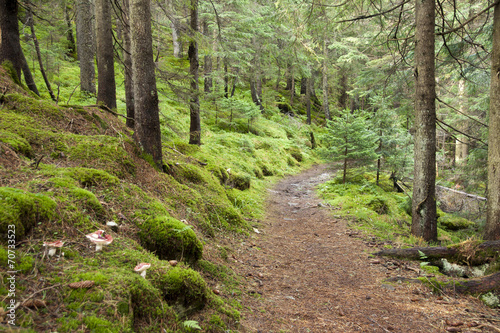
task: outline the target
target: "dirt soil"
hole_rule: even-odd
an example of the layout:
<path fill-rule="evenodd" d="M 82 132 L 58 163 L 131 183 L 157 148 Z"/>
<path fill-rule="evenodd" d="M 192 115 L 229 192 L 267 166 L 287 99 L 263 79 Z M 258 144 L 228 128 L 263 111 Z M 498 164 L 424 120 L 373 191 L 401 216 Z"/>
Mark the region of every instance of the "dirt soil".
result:
<path fill-rule="evenodd" d="M 334 212 L 330 207 L 323 205 L 315 193 L 314 186 L 332 177 L 332 171 L 320 164 L 296 176 L 286 178 L 274 187 L 268 201 L 268 213 L 260 228 L 233 256 L 233 268 L 246 278 L 247 286 L 243 296 L 243 312 L 242 331 L 247 332 L 458 332 L 500 332 L 500 312 L 486 307 L 475 297 L 433 293 L 431 289 L 419 283 L 395 282 L 385 282 L 389 278 L 398 276 L 412 278 L 426 275 L 420 270 L 419 263 L 383 258 L 375 258 L 369 255 L 383 245 L 349 227 L 348 221 L 335 218 Z"/>

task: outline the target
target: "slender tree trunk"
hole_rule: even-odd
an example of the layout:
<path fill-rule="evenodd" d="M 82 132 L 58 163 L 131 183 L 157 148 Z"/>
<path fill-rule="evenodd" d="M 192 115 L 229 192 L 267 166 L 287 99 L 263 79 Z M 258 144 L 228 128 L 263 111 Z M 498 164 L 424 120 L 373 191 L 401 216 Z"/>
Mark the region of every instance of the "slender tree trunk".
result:
<path fill-rule="evenodd" d="M 10 61 L 20 84 L 21 80 L 21 72 L 23 72 L 28 88 L 36 94 L 39 95 L 38 91 L 20 44 L 18 17 L 18 2 L 15 0 L 0 0 L 0 64 L 6 61 Z"/>
<path fill-rule="evenodd" d="M 80 71 L 80 86 L 81 92 L 93 95 L 96 95 L 95 76 L 95 64 L 94 60 L 95 54 L 95 47 L 94 12 L 92 0 L 76 0 L 76 25 L 77 47 Z"/>
<path fill-rule="evenodd" d="M 490 240 L 500 240 L 500 3 L 497 3 L 494 8 L 493 46 L 492 50 L 491 61 L 490 105 L 489 116 L 488 156 L 488 166 L 487 219 L 484 235 L 484 238 Z"/>
<path fill-rule="evenodd" d="M 307 124 L 311 124 L 311 78 L 307 78 L 305 83 L 306 91 L 306 102 L 307 118 L 306 122 Z"/>
<path fill-rule="evenodd" d="M 73 29 L 71 21 L 70 13 L 70 9 L 66 1 L 65 0 L 64 7 L 65 20 L 67 27 L 66 35 L 67 41 L 67 56 L 71 58 L 76 59 L 76 46 L 75 39 L 73 33 Z"/>
<path fill-rule="evenodd" d="M 329 108 L 328 91 L 328 54 L 327 41 L 325 38 L 323 46 L 324 51 L 323 56 L 324 56 L 323 63 L 323 70 L 322 72 L 323 76 L 322 80 L 323 98 L 323 109 L 325 117 L 327 120 L 331 120 L 330 112 Z"/>
<path fill-rule="evenodd" d="M 42 57 L 38 41 L 35 31 L 33 14 L 31 8 L 31 1 L 27 1 L 27 13 L 28 17 L 27 18 L 28 24 L 30 28 L 32 37 L 37 55 L 40 70 L 50 96 L 53 101 L 56 101 L 56 98 L 53 92 L 49 81 L 44 68 L 43 64 Z"/>
<path fill-rule="evenodd" d="M 111 4 L 110 0 L 96 0 L 96 16 L 97 38 L 97 58 L 98 78 L 97 101 L 98 103 L 102 103 L 110 109 L 116 109 L 116 91 L 114 67 L 113 36 L 111 18 Z"/>
<path fill-rule="evenodd" d="M 417 0 L 416 5 L 416 39 L 415 56 L 416 66 L 415 70 L 416 82 L 415 105 L 415 128 L 416 126 L 414 153 L 414 182 L 412 206 L 412 234 L 418 237 L 422 237 L 425 241 L 437 241 L 437 231 L 435 185 L 436 174 L 435 170 L 436 160 L 435 156 L 436 146 L 436 131 L 435 124 L 436 118 L 435 95 L 435 54 L 434 50 L 435 44 L 435 0 Z"/>
<path fill-rule="evenodd" d="M 130 0 L 123 0 L 123 10 L 122 14 L 123 30 L 123 55 L 125 71 L 124 83 L 125 87 L 126 107 L 127 117 L 126 121 L 126 125 L 130 128 L 135 128 L 135 114 L 134 95 L 133 78 L 132 67 L 131 46 L 130 5 Z"/>
<path fill-rule="evenodd" d="M 229 78 L 228 67 L 228 63 L 227 58 L 225 58 L 223 59 L 224 65 L 224 96 L 225 98 L 229 98 L 229 90 L 228 92 L 229 86 Z"/>
<path fill-rule="evenodd" d="M 294 67 L 292 64 L 290 71 L 291 82 L 290 91 L 290 106 L 293 106 L 295 94 L 295 84 L 294 71 Z"/>
<path fill-rule="evenodd" d="M 189 144 L 201 145 L 201 129 L 200 114 L 199 91 L 199 84 L 198 80 L 199 73 L 198 50 L 196 39 L 196 34 L 198 30 L 198 0 L 191 0 L 190 7 L 191 5 L 190 12 L 191 19 L 190 23 L 191 33 L 191 39 L 188 51 L 188 55 L 190 63 L 191 87 L 190 110 L 190 135 Z"/>
<path fill-rule="evenodd" d="M 151 155 L 155 164 L 161 171 L 163 167 L 160 123 L 159 116 L 158 97 L 156 85 L 155 70 L 153 55 L 152 42 L 150 0 L 131 0 L 130 5 L 131 44 L 132 54 L 132 69 L 134 86 L 135 106 L 135 139 L 144 152 Z"/>
<path fill-rule="evenodd" d="M 207 53 L 204 57 L 204 91 L 207 95 L 208 94 L 212 92 L 213 83 L 212 78 L 212 72 L 213 68 L 212 61 L 212 55 Z M 208 21 L 204 19 L 203 26 L 203 31 L 204 35 L 208 38 L 210 36 L 210 32 L 208 26 Z"/>
<path fill-rule="evenodd" d="M 455 164 L 458 165 L 464 164 L 467 158 L 468 152 L 468 138 L 463 135 L 458 135 L 455 144 Z M 460 108 L 461 112 L 466 114 L 467 110 L 465 98 L 465 80 L 459 80 L 459 98 Z M 459 129 L 466 132 L 468 123 L 465 119 L 460 122 L 458 126 Z"/>

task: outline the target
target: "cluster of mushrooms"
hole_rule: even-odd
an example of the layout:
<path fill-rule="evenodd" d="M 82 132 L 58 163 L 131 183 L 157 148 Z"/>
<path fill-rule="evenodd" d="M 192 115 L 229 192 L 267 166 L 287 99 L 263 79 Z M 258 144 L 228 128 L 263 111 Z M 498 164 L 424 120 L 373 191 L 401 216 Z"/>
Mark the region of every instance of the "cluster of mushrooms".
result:
<path fill-rule="evenodd" d="M 86 236 L 90 241 L 96 245 L 96 252 L 101 251 L 103 247 L 108 245 L 113 242 L 113 237 L 105 232 L 104 230 L 98 230 Z M 48 242 L 44 242 L 42 245 L 48 249 L 48 256 L 52 256 L 56 254 L 57 249 L 61 249 L 65 242 L 58 240 L 60 241 Z M 146 277 L 146 273 L 147 269 L 151 267 L 151 263 L 139 263 L 133 270 L 138 273 L 144 278 Z M 172 266 L 178 265 L 176 260 L 170 260 L 169 263 Z"/>

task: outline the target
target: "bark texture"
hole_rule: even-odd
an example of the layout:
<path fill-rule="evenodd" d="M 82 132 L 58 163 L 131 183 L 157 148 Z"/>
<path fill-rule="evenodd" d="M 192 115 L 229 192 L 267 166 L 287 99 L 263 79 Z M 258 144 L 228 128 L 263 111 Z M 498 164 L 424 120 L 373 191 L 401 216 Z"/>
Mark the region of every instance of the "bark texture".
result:
<path fill-rule="evenodd" d="M 491 59 L 492 63 L 491 72 L 490 95 L 489 126 L 488 149 L 488 172 L 487 215 L 487 221 L 484 236 L 485 239 L 494 240 L 500 240 L 500 3 L 497 3 L 494 10 L 493 45 Z"/>
<path fill-rule="evenodd" d="M 190 76 L 191 74 L 190 83 L 191 87 L 190 108 L 190 135 L 189 144 L 201 145 L 201 129 L 200 114 L 199 91 L 199 71 L 198 48 L 196 40 L 196 34 L 198 30 L 198 0 L 191 0 L 190 16 L 191 40 L 189 45 L 188 54 L 190 65 Z"/>
<path fill-rule="evenodd" d="M 78 55 L 80 70 L 80 86 L 81 92 L 96 95 L 95 76 L 95 65 L 94 61 L 95 53 L 95 34 L 93 14 L 94 12 L 94 8 L 91 0 L 77 0 L 76 4 L 77 8 L 76 13 L 76 24 L 77 46 Z"/>
<path fill-rule="evenodd" d="M 416 38 L 415 57 L 416 61 L 415 74 L 416 80 L 415 109 L 414 164 L 414 182 L 412 206 L 412 223 L 411 230 L 412 234 L 427 241 L 437 240 L 437 226 L 435 193 L 436 163 L 435 153 L 436 149 L 436 132 L 435 123 L 436 119 L 435 98 L 435 76 L 434 51 L 435 39 L 434 35 L 435 17 L 435 0 L 418 0 L 416 4 Z"/>
<path fill-rule="evenodd" d="M 114 67 L 113 36 L 111 17 L 111 4 L 110 0 L 96 0 L 96 16 L 97 38 L 97 59 L 98 77 L 97 100 L 98 103 L 102 103 L 111 109 L 116 109 L 116 93 Z"/>
<path fill-rule="evenodd" d="M 131 0 L 130 13 L 131 35 L 132 63 L 132 68 L 134 85 L 135 107 L 135 138 L 139 145 L 145 153 L 151 155 L 156 166 L 162 171 L 163 166 L 162 157 L 161 135 L 158 102 L 158 96 L 156 87 L 155 66 L 153 57 L 151 23 L 150 0 Z"/>

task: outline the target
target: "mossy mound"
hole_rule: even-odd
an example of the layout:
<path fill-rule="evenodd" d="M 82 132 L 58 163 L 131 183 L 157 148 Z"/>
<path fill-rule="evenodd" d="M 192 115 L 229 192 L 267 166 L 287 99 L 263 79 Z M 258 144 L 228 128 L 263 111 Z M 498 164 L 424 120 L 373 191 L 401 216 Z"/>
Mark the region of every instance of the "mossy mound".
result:
<path fill-rule="evenodd" d="M 160 259 L 169 260 L 175 259 L 179 260 L 183 260 L 187 262 L 195 262 L 202 257 L 203 249 L 202 245 L 191 228 L 180 221 L 168 216 L 162 216 L 149 219 L 139 225 L 140 230 L 139 235 L 143 247 L 156 254 Z"/>
<path fill-rule="evenodd" d="M 367 207 L 374 211 L 378 214 L 381 215 L 388 214 L 390 210 L 387 200 L 383 198 L 379 197 L 376 197 L 372 199 L 367 203 Z"/>
<path fill-rule="evenodd" d="M 163 286 L 163 297 L 176 311 L 180 317 L 184 317 L 204 308 L 209 298 L 209 290 L 206 283 L 199 273 L 191 269 L 187 269 L 179 267 L 172 268 L 161 278 L 161 283 Z"/>
<path fill-rule="evenodd" d="M 475 223 L 471 221 L 461 217 L 450 215 L 452 214 L 441 213 L 438 219 L 438 222 L 444 229 L 449 230 L 455 231 L 469 228 L 475 226 Z"/>
<path fill-rule="evenodd" d="M 2 240 L 6 241 L 10 224 L 15 226 L 16 243 L 22 240 L 25 236 L 37 222 L 48 221 L 55 216 L 56 202 L 50 198 L 44 195 L 7 187 L 0 187 L 0 234 L 3 235 Z"/>

